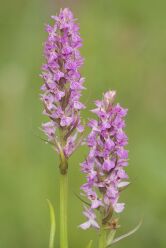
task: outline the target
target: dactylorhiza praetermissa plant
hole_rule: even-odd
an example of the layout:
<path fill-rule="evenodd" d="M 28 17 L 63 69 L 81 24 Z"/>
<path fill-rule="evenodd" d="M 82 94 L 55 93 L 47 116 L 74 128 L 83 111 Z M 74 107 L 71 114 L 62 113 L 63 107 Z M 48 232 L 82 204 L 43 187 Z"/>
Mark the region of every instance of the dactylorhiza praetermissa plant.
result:
<path fill-rule="evenodd" d="M 116 94 L 115 91 L 108 91 L 103 95 L 103 99 L 101 101 L 97 100 L 95 103 L 97 108 L 91 111 L 97 115 L 97 119 L 90 120 L 89 125 L 91 131 L 87 138 L 87 144 L 89 148 L 89 153 L 85 161 L 81 165 L 82 172 L 86 174 L 87 181 L 81 188 L 88 199 L 89 200 L 88 207 L 86 206 L 84 210 L 84 215 L 88 218 L 86 222 L 80 225 L 83 230 L 92 227 L 103 230 L 116 230 L 118 226 L 117 218 L 113 218 L 113 214 L 122 212 L 125 204 L 119 202 L 120 192 L 129 184 L 127 175 L 124 168 L 128 165 L 128 151 L 124 148 L 128 143 L 128 139 L 123 129 L 125 128 L 125 123 L 124 119 L 127 113 L 127 109 L 122 108 L 119 104 L 115 104 L 114 102 Z M 106 235 L 104 242 L 102 234 L 100 247 L 106 247 Z M 98 209 L 99 214 L 95 215 Z"/>
<path fill-rule="evenodd" d="M 79 70 L 80 67 L 83 63 L 83 59 L 80 54 L 79 49 L 82 45 L 82 43 L 79 32 L 79 28 L 75 21 L 72 13 L 68 8 L 61 10 L 59 16 L 51 16 L 54 21 L 53 26 L 47 25 L 46 30 L 49 34 L 44 46 L 44 54 L 46 62 L 42 67 L 42 76 L 44 83 L 41 88 L 42 91 L 41 98 L 44 108 L 43 114 L 47 116 L 50 120 L 42 125 L 42 128 L 48 139 L 48 141 L 54 148 L 60 156 L 60 232 L 60 247 L 64 248 L 68 248 L 67 227 L 67 179 L 68 159 L 80 144 L 82 139 L 82 135 L 84 128 L 81 122 L 80 111 L 86 107 L 80 102 L 81 92 L 84 88 L 83 84 L 85 79 L 81 77 Z M 53 248 L 53 242 L 50 240 L 50 248 Z"/>
<path fill-rule="evenodd" d="M 84 88 L 83 84 L 85 79 L 80 76 L 79 69 L 83 63 L 83 59 L 80 54 L 79 49 L 82 45 L 78 26 L 75 22 L 72 12 L 67 8 L 60 11 L 59 16 L 51 16 L 55 23 L 51 26 L 47 24 L 46 29 L 48 36 L 44 46 L 44 54 L 46 62 L 42 67 L 42 76 L 44 83 L 41 88 L 42 91 L 41 98 L 44 108 L 43 114 L 49 118 L 48 122 L 42 124 L 42 129 L 46 135 L 48 143 L 50 143 L 59 155 L 60 160 L 60 248 L 68 248 L 67 219 L 67 196 L 68 186 L 67 181 L 68 159 L 82 142 L 84 127 L 81 120 L 80 111 L 85 108 L 84 104 L 80 102 L 81 93 Z M 120 192 L 129 184 L 127 175 L 125 169 L 128 163 L 128 152 L 125 148 L 128 142 L 127 137 L 123 130 L 125 126 L 124 118 L 128 112 L 119 105 L 114 103 L 115 95 L 115 91 L 109 91 L 103 95 L 102 101 L 96 101 L 97 108 L 92 111 L 97 115 L 97 120 L 91 120 L 89 124 L 91 131 L 87 139 L 87 145 L 90 150 L 86 160 L 81 164 L 82 172 L 87 176 L 87 181 L 81 188 L 89 201 L 85 207 L 84 214 L 87 218 L 86 222 L 80 225 L 81 228 L 86 229 L 90 227 L 94 227 L 100 230 L 99 248 L 105 248 L 136 231 L 138 227 L 131 232 L 113 240 L 115 232 L 118 226 L 118 220 L 114 217 L 114 213 L 119 213 L 123 211 L 124 207 L 124 203 L 119 203 Z M 50 236 L 49 248 L 54 248 L 54 234 L 55 230 L 54 213 L 52 205 L 49 201 L 49 204 L 52 222 Z M 90 248 L 92 243 L 90 242 L 88 247 Z"/>

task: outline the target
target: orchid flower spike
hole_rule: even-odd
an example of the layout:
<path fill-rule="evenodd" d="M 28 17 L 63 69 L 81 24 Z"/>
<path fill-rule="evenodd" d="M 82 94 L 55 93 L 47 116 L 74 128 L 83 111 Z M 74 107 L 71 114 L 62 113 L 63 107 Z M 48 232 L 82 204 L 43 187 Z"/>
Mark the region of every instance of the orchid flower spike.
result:
<path fill-rule="evenodd" d="M 127 109 L 122 108 L 119 104 L 114 103 L 116 95 L 116 91 L 108 91 L 103 95 L 103 99 L 101 101 L 97 100 L 95 103 L 97 107 L 91 111 L 97 115 L 97 119 L 90 120 L 89 125 L 91 131 L 87 138 L 87 144 L 89 148 L 89 153 L 85 161 L 81 165 L 81 170 L 86 176 L 86 183 L 81 188 L 87 198 L 90 202 L 90 207 L 84 210 L 84 214 L 88 220 L 80 226 L 84 229 L 91 227 L 99 228 L 103 225 L 107 228 L 113 224 L 112 219 L 113 212 L 118 213 L 123 211 L 125 204 L 119 202 L 120 192 L 124 188 L 129 184 L 127 175 L 124 168 L 128 165 L 128 151 L 124 148 L 128 143 L 128 139 L 123 129 L 125 128 L 125 123 L 124 118 L 127 113 Z M 99 210 L 100 214 L 100 220 L 97 216 L 95 210 Z"/>
<path fill-rule="evenodd" d="M 41 88 L 42 93 L 41 98 L 44 108 L 43 114 L 49 117 L 50 121 L 42 124 L 42 128 L 48 139 L 48 142 L 52 144 L 57 152 L 60 154 L 62 160 L 67 160 L 79 145 L 81 133 L 83 132 L 84 128 L 81 122 L 80 111 L 85 108 L 84 104 L 80 102 L 81 93 L 84 88 L 83 84 L 85 79 L 81 77 L 79 70 L 83 63 L 83 59 L 80 54 L 79 49 L 82 45 L 82 41 L 80 37 L 78 24 L 76 24 L 72 12 L 66 8 L 61 10 L 59 16 L 51 16 L 54 21 L 53 26 L 47 25 L 46 29 L 48 36 L 44 46 L 44 54 L 46 62 L 42 67 L 42 72 L 41 76 L 44 81 L 44 83 Z M 65 172 L 67 168 L 64 168 Z"/>

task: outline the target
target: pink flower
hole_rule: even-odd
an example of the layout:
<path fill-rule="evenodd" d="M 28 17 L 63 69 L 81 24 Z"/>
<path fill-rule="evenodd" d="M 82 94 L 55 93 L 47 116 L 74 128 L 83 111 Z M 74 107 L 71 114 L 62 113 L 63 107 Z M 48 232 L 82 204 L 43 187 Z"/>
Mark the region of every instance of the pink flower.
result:
<path fill-rule="evenodd" d="M 100 227 L 96 221 L 96 216 L 93 211 L 92 209 L 89 209 L 85 207 L 83 208 L 85 209 L 83 213 L 84 213 L 84 214 L 88 220 L 88 221 L 80 225 L 81 228 L 85 230 L 91 227 L 93 227 L 99 229 Z"/>

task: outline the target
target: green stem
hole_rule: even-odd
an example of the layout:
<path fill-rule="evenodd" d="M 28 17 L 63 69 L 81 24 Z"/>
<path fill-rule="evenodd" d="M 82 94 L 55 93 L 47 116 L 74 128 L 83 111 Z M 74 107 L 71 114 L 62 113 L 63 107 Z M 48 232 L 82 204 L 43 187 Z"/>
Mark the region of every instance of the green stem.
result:
<path fill-rule="evenodd" d="M 106 248 L 107 243 L 106 236 L 106 229 L 105 231 L 103 227 L 102 227 L 100 232 L 99 239 L 99 243 L 98 248 Z"/>
<path fill-rule="evenodd" d="M 67 225 L 67 200 L 68 182 L 67 173 L 65 174 L 61 174 L 60 172 L 60 248 L 68 248 L 68 242 Z"/>

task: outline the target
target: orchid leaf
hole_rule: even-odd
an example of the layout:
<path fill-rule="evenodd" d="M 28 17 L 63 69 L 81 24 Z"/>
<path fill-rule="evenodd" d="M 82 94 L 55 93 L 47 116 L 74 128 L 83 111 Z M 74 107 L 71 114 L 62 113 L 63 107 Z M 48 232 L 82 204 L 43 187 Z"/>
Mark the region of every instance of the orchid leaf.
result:
<path fill-rule="evenodd" d="M 92 248 L 93 239 L 92 241 L 91 239 L 89 243 L 86 247 L 87 248 Z"/>
<path fill-rule="evenodd" d="M 122 235 L 119 237 L 113 240 L 112 244 L 116 243 L 123 239 L 128 237 L 135 233 L 137 231 L 139 231 L 137 230 L 141 227 L 142 223 L 142 219 L 137 226 L 133 229 L 127 233 L 123 235 Z"/>
<path fill-rule="evenodd" d="M 114 237 L 116 233 L 116 230 L 111 230 L 107 237 L 107 247 L 108 247 L 112 244 Z"/>
<path fill-rule="evenodd" d="M 130 236 L 136 232 L 141 226 L 142 224 L 142 219 L 137 226 L 133 229 L 127 233 L 118 237 L 119 238 L 115 238 L 111 243 L 112 244 L 107 245 L 107 248 L 110 248 L 111 246 L 112 245 Z"/>
<path fill-rule="evenodd" d="M 47 198 L 48 207 L 49 205 L 50 217 L 50 221 L 51 225 L 50 232 L 49 244 L 49 248 L 53 248 L 54 246 L 54 242 L 56 227 L 55 216 L 55 212 L 52 204 Z"/>

